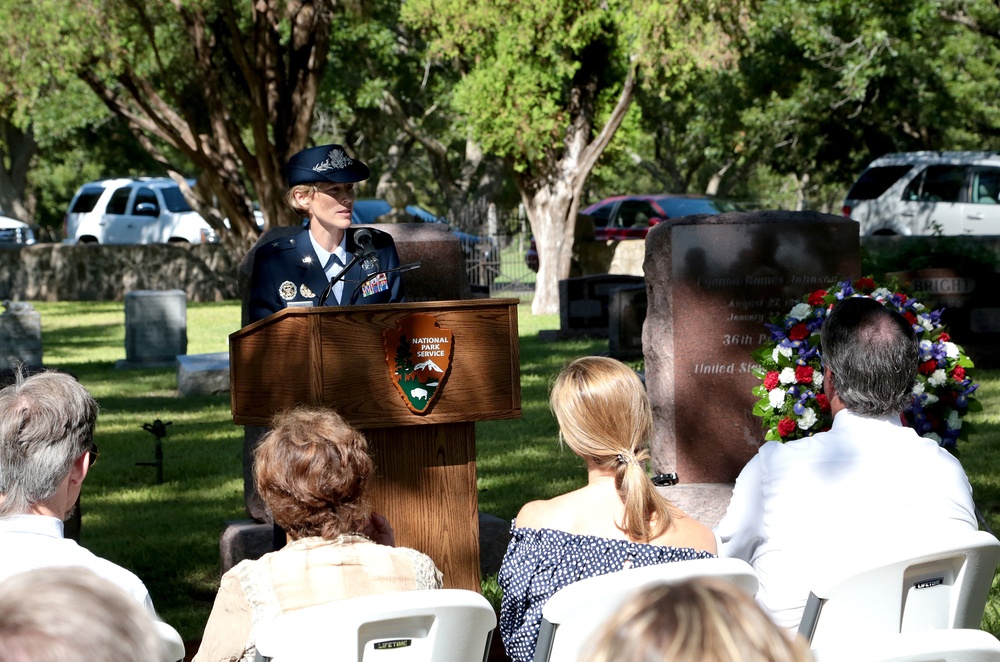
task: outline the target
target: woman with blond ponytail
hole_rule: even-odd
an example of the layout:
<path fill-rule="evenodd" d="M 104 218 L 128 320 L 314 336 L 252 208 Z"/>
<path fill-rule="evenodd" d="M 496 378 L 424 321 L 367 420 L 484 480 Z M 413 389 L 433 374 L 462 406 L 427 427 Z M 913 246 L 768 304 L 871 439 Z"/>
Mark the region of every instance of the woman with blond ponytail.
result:
<path fill-rule="evenodd" d="M 642 384 L 635 372 L 617 360 L 603 357 L 583 357 L 572 362 L 561 371 L 552 388 L 550 404 L 559 424 L 561 440 L 586 463 L 588 478 L 586 486 L 548 500 L 531 502 L 522 507 L 514 522 L 511 539 L 498 577 L 503 594 L 499 628 L 508 656 L 515 662 L 532 661 L 544 604 L 559 589 L 578 580 L 629 568 L 716 555 L 716 538 L 709 528 L 693 520 L 656 491 L 646 472 L 652 424 L 650 404 Z"/>

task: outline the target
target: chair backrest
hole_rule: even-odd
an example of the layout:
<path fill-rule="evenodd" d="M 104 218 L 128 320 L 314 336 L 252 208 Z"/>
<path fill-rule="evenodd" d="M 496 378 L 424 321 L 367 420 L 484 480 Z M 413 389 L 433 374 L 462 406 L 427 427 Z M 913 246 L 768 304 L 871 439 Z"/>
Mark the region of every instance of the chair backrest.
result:
<path fill-rule="evenodd" d="M 161 641 L 162 662 L 181 662 L 185 659 L 186 653 L 184 642 L 177 630 L 170 625 L 161 621 L 157 620 L 154 622 Z"/>
<path fill-rule="evenodd" d="M 798 632 L 815 648 L 834 645 L 845 636 L 885 635 L 909 631 L 979 627 L 995 571 L 1000 561 L 1000 541 L 987 532 L 970 531 L 944 534 L 938 540 L 898 541 L 895 554 L 885 550 L 867 567 L 831 580 L 813 589 L 808 599 Z"/>
<path fill-rule="evenodd" d="M 367 662 L 468 662 L 485 661 L 497 621 L 494 609 L 483 596 L 473 591 L 458 589 L 440 589 L 389 593 L 337 601 L 285 613 L 262 630 L 257 638 L 257 660 L 280 662 L 296 662 L 328 660 Z"/>
<path fill-rule="evenodd" d="M 674 562 L 629 569 L 580 580 L 556 592 L 545 604 L 542 612 L 543 618 L 534 657 L 535 662 L 576 662 L 583 647 L 598 628 L 639 588 L 666 583 L 675 583 L 694 577 L 714 577 L 730 581 L 752 596 L 756 594 L 758 582 L 754 569 L 745 561 L 729 558 L 712 558 Z"/>
<path fill-rule="evenodd" d="M 816 662 L 1000 662 L 1000 641 L 989 633 L 976 629 L 950 629 L 899 633 L 846 642 L 830 648 L 814 649 L 812 653 Z"/>

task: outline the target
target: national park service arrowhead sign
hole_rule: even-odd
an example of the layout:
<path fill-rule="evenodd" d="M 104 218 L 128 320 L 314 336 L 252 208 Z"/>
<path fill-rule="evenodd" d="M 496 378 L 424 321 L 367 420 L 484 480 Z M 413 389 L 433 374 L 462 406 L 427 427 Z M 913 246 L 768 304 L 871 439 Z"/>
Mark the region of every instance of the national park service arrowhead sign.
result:
<path fill-rule="evenodd" d="M 449 370 L 452 354 L 452 331 L 438 326 L 436 318 L 428 313 L 414 313 L 398 320 L 396 327 L 383 330 L 383 344 L 391 378 L 408 408 L 415 414 L 425 414 L 442 388 Z"/>

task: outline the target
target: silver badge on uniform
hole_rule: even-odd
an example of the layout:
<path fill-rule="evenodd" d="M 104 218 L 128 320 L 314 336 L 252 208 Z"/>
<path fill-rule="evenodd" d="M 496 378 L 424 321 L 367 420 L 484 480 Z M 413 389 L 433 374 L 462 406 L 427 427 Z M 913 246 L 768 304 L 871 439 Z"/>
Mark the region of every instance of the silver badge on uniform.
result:
<path fill-rule="evenodd" d="M 315 295 L 307 285 L 303 283 L 300 287 L 299 291 L 303 297 L 310 298 L 316 297 Z"/>
<path fill-rule="evenodd" d="M 380 267 L 378 259 L 376 255 L 372 254 L 373 255 L 367 255 L 362 262 L 362 269 L 366 272 L 377 271 Z"/>
<path fill-rule="evenodd" d="M 293 300 L 296 296 L 296 286 L 290 281 L 284 281 L 279 287 L 278 292 L 280 297 L 285 300 Z"/>

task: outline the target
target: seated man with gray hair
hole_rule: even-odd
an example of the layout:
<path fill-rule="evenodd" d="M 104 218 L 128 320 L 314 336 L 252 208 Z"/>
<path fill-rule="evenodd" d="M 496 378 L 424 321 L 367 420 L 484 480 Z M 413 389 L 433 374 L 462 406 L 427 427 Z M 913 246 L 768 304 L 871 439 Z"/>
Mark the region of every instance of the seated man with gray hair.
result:
<path fill-rule="evenodd" d="M 71 513 L 89 469 L 98 455 L 93 439 L 98 409 L 97 403 L 82 385 L 70 375 L 54 371 L 44 371 L 27 377 L 19 371 L 13 384 L 0 391 L 0 581 L 19 573 L 45 567 L 82 566 L 122 588 L 151 614 L 155 614 L 149 593 L 139 578 L 131 572 L 95 555 L 72 540 L 63 537 L 63 520 Z"/>
<path fill-rule="evenodd" d="M 831 430 L 790 442 L 766 441 L 738 476 L 728 510 L 716 530 L 721 540 L 720 556 L 740 558 L 752 564 L 761 583 L 756 598 L 778 624 L 793 630 L 798 627 L 810 590 L 830 573 L 854 561 L 861 561 L 889 545 L 919 536 L 946 538 L 949 532 L 978 529 L 970 483 L 959 461 L 935 442 L 902 425 L 900 414 L 910 403 L 919 357 L 918 341 L 907 319 L 870 298 L 858 297 L 837 302 L 822 327 L 823 384 L 834 418 Z"/>

